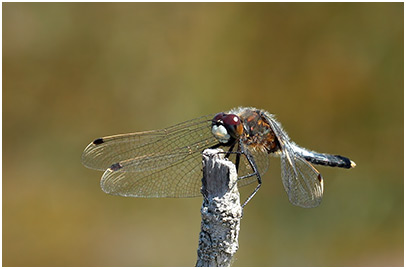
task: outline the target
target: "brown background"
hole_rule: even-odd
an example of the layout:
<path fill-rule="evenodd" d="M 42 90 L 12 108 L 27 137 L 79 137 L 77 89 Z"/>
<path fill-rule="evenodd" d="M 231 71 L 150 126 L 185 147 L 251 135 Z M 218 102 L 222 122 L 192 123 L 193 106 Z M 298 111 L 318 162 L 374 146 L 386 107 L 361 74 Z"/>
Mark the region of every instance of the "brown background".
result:
<path fill-rule="evenodd" d="M 101 191 L 98 183 L 102 173 L 84 168 L 80 162 L 81 152 L 92 139 L 104 135 L 161 128 L 203 115 L 227 110 L 236 106 L 255 106 L 275 114 L 295 142 L 310 149 L 350 156 L 358 165 L 351 171 L 319 167 L 325 179 L 325 197 L 320 207 L 308 210 L 291 206 L 281 184 L 279 160 L 273 158 L 261 190 L 246 208 L 241 225 L 240 244 L 234 266 L 403 266 L 403 162 L 403 3 L 227 3 L 116 3 L 3 3 L 3 266 L 191 266 L 195 265 L 200 219 L 201 199 L 134 199 L 108 196 Z M 245 198 L 254 186 L 240 189 Z"/>

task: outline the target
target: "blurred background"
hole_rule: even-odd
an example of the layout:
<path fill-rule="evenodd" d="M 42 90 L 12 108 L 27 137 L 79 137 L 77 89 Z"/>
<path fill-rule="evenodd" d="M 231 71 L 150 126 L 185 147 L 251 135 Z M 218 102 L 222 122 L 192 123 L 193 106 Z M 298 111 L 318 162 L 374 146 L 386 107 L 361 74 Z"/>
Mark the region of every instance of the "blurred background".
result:
<path fill-rule="evenodd" d="M 234 266 L 402 266 L 404 249 L 403 116 L 403 47 L 403 3 L 3 3 L 3 257 L 3 266 L 195 266 L 202 198 L 178 199 L 139 199 L 110 196 L 102 192 L 99 185 L 101 172 L 87 169 L 80 164 L 81 153 L 88 143 L 99 136 L 162 128 L 203 115 L 225 111 L 237 106 L 253 106 L 274 113 L 295 142 L 309 149 L 348 156 L 358 164 L 353 170 L 318 167 L 325 179 L 325 195 L 320 207 L 313 209 L 298 208 L 290 204 L 281 183 L 279 159 L 272 159 L 260 191 L 245 209 Z M 241 189 L 242 200 L 252 192 L 254 185 Z"/>

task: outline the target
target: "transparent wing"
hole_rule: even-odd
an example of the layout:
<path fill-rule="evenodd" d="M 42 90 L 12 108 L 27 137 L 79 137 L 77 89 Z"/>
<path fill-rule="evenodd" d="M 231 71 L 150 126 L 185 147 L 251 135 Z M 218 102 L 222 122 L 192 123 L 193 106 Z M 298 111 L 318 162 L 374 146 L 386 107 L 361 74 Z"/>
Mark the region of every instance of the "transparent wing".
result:
<path fill-rule="evenodd" d="M 194 152 L 186 151 L 181 151 L 167 155 L 161 155 L 151 156 L 147 158 L 140 157 L 127 161 L 122 162 L 117 170 L 113 167 L 106 170 L 102 177 L 101 186 L 106 193 L 123 196 L 140 197 L 190 197 L 199 196 L 200 192 L 202 172 L 201 173 L 202 162 L 201 151 L 207 147 L 207 142 L 211 139 L 201 141 L 200 146 L 196 146 Z M 133 169 L 138 166 L 144 169 Z M 154 163 L 157 163 L 156 167 L 152 169 Z"/>
<path fill-rule="evenodd" d="M 307 208 L 319 206 L 323 195 L 323 179 L 320 173 L 307 161 L 295 151 L 286 132 L 282 128 L 278 122 L 274 119 L 272 115 L 267 115 L 268 119 L 281 147 L 281 165 L 282 181 L 286 192 L 287 192 L 290 202 L 295 205 Z"/>
<path fill-rule="evenodd" d="M 104 191 L 110 194 L 138 197 L 188 197 L 200 195 L 201 177 L 201 151 L 218 143 L 210 131 L 212 115 L 203 117 L 160 130 L 104 137 L 96 140 L 88 145 L 82 156 L 82 163 L 89 168 L 100 170 L 106 170 L 102 177 L 101 186 Z"/>
<path fill-rule="evenodd" d="M 143 170 L 167 166 L 174 162 L 171 158 L 171 153 L 179 149 L 185 149 L 192 144 L 190 151 L 194 152 L 200 149 L 201 143 L 207 142 L 207 147 L 216 142 L 210 131 L 211 121 L 213 115 L 208 115 L 160 130 L 133 133 L 103 137 L 95 140 L 87 146 L 82 155 L 82 162 L 86 167 L 97 170 L 105 170 L 114 164 L 127 160 L 133 160 L 133 165 L 125 165 L 126 171 Z M 147 159 L 141 165 L 139 160 L 143 158 Z M 154 159 L 150 159 L 149 156 L 162 156 Z M 164 158 L 165 154 L 169 158 Z M 197 147 L 193 148 L 194 143 Z"/>
<path fill-rule="evenodd" d="M 140 197 L 189 197 L 200 196 L 201 180 L 202 175 L 201 166 L 202 160 L 201 153 L 207 146 L 207 139 L 195 144 L 194 148 L 199 150 L 192 152 L 187 149 L 180 150 L 169 155 L 165 154 L 158 154 L 147 158 L 141 157 L 118 163 L 116 170 L 114 166 L 106 170 L 102 177 L 101 184 L 102 189 L 107 193 L 123 196 Z M 237 174 L 242 175 L 249 174 L 253 172 L 246 160 L 240 162 L 241 171 Z M 238 186 L 241 187 L 256 181 L 256 177 L 249 177 L 238 182 Z M 159 165 L 163 159 L 165 164 L 171 163 L 166 166 Z M 230 159 L 235 159 L 236 154 L 231 154 Z M 261 171 L 265 172 L 265 168 L 261 166 Z M 144 169 L 133 169 L 138 166 Z M 209 141 L 212 141 L 211 136 Z M 246 157 L 241 156 L 242 159 Z"/>
<path fill-rule="evenodd" d="M 301 157 L 296 155 L 294 155 L 289 157 L 289 158 L 282 156 L 281 161 L 282 181 L 286 192 L 287 192 L 290 202 L 295 205 L 307 208 L 315 207 L 319 205 L 322 199 L 323 193 L 323 179 L 321 175 L 311 164 Z"/>
<path fill-rule="evenodd" d="M 140 197 L 187 197 L 200 196 L 202 159 L 201 152 L 205 149 L 217 144 L 218 142 L 211 133 L 211 121 L 214 115 L 210 115 L 185 122 L 165 129 L 159 130 L 103 137 L 95 140 L 87 146 L 82 155 L 82 163 L 88 168 L 105 171 L 102 177 L 101 186 L 106 193 L 123 196 Z M 260 152 L 252 152 L 254 158 L 258 159 L 258 169 L 262 175 L 267 169 L 269 162 L 267 154 Z M 253 173 L 245 156 L 241 156 L 239 176 Z M 239 181 L 238 186 L 244 186 L 256 181 L 256 177 L 250 177 Z M 231 154 L 230 159 L 235 162 L 235 154 Z M 223 147 L 225 152 L 230 149 Z"/>

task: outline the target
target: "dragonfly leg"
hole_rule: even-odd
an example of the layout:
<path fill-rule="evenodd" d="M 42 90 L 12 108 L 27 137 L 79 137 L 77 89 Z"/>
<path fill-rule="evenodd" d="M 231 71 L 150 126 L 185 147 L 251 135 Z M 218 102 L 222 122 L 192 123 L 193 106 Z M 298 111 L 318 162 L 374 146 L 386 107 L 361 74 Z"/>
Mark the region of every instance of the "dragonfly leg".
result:
<path fill-rule="evenodd" d="M 260 177 L 258 179 L 258 184 L 256 188 L 255 188 L 253 192 L 245 201 L 242 206 L 243 209 L 247 203 L 251 200 L 258 191 L 260 188 L 262 183 Z"/>
<path fill-rule="evenodd" d="M 255 173 L 251 173 L 240 177 L 238 177 L 238 180 L 240 180 L 254 176 L 258 175 Z"/>
<path fill-rule="evenodd" d="M 236 143 L 232 144 L 225 156 L 225 158 L 229 158 L 229 157 L 233 150 L 235 145 L 235 144 Z"/>
<path fill-rule="evenodd" d="M 237 152 L 233 152 L 233 150 L 235 146 L 236 143 L 234 142 L 229 148 L 227 152 L 223 152 L 219 152 L 219 154 L 222 154 L 226 153 L 225 158 L 230 158 L 228 157 L 232 154 L 237 154 L 235 164 L 237 172 L 238 174 L 238 170 L 240 158 L 241 153 L 238 145 L 238 149 Z M 217 148 L 223 144 L 219 143 L 215 145 L 210 148 L 213 149 Z"/>
<path fill-rule="evenodd" d="M 226 152 L 219 152 L 219 154 L 226 154 L 225 157 L 225 158 L 229 158 L 229 157 L 231 153 L 236 153 L 231 151 L 233 150 L 233 149 L 235 145 L 235 143 L 233 143 L 230 147 L 228 151 Z M 217 143 L 219 144 L 216 144 L 210 147 L 210 149 L 215 149 L 221 146 L 225 146 L 221 143 Z M 238 165 L 236 165 L 237 169 L 237 173 L 238 171 Z"/>
<path fill-rule="evenodd" d="M 244 178 L 255 175 L 257 178 L 258 184 L 251 195 L 246 199 L 242 206 L 244 208 L 247 203 L 251 200 L 258 191 L 260 188 L 262 184 L 262 180 L 257 167 L 254 160 L 253 159 L 252 155 L 248 152 L 244 150 L 243 149 L 243 153 L 245 157 L 246 157 L 250 165 L 253 170 L 253 173 L 245 176 L 241 178 Z"/>
<path fill-rule="evenodd" d="M 235 164 L 237 172 L 238 174 L 238 170 L 240 162 L 241 155 L 244 155 L 248 161 L 253 171 L 253 173 L 239 177 L 238 180 L 239 180 L 253 176 L 257 177 L 258 184 L 251 195 L 246 199 L 242 206 L 243 207 L 251 200 L 261 187 L 262 181 L 261 177 L 258 171 L 258 169 L 252 156 L 249 152 L 243 149 L 242 148 L 240 143 L 238 143 L 238 147 L 236 152 L 232 151 L 235 145 L 236 144 L 231 145 L 228 152 L 219 152 L 227 155 L 225 156 L 228 157 L 232 154 L 236 154 Z M 210 148 L 213 148 L 221 146 L 221 144 L 217 144 Z"/>
<path fill-rule="evenodd" d="M 236 169 L 237 175 L 238 173 L 240 161 L 241 153 L 237 153 L 235 162 Z M 238 143 L 238 145 L 237 152 L 240 152 L 240 143 Z M 232 150 L 232 148 L 230 148 L 230 153 Z M 233 146 L 234 148 L 234 145 Z"/>

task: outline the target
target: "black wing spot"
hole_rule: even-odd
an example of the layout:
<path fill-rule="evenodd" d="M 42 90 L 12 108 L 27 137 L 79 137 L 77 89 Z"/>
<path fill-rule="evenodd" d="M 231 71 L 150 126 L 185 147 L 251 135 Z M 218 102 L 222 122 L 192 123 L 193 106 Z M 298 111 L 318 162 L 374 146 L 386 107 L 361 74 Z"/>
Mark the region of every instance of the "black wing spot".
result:
<path fill-rule="evenodd" d="M 113 171 L 117 171 L 122 168 L 122 165 L 120 163 L 116 163 L 112 165 L 111 164 L 110 169 Z"/>
<path fill-rule="evenodd" d="M 93 141 L 94 146 L 95 145 L 98 145 L 104 143 L 104 142 L 103 138 L 99 138 Z"/>
<path fill-rule="evenodd" d="M 318 182 L 322 182 L 323 178 L 321 174 L 319 173 L 317 177 L 317 179 L 320 181 Z"/>

